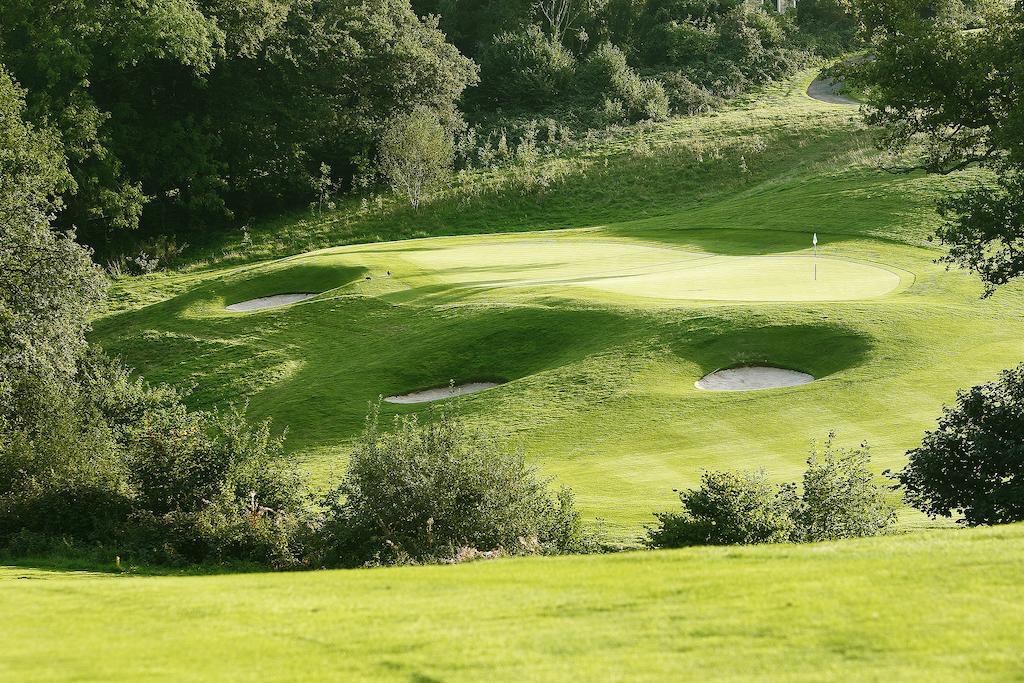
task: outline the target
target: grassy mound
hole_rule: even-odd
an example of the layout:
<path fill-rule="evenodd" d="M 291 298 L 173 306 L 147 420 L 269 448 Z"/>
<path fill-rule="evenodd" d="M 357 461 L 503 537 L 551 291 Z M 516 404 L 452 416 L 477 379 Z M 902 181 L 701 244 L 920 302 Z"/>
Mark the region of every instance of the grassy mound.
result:
<path fill-rule="evenodd" d="M 589 679 L 696 680 L 770 677 L 774 680 L 1010 680 L 1022 676 L 1018 636 L 1024 628 L 1024 589 L 1019 579 L 1024 560 L 1024 525 L 981 530 L 943 531 L 826 544 L 696 549 L 601 556 L 503 560 L 458 566 L 199 577 L 133 576 L 0 567 L 0 614 L 5 626 L 0 675 L 21 681 L 64 679 L 224 680 L 231 679 L 307 680 L 338 677 L 363 680 Z"/>

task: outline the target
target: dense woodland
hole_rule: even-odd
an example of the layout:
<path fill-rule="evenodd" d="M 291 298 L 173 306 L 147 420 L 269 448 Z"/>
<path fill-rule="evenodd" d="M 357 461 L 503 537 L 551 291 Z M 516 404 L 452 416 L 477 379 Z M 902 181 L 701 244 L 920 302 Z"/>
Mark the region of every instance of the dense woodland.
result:
<path fill-rule="evenodd" d="M 65 203 L 56 220 L 63 228 L 76 227 L 81 240 L 101 250 L 141 225 L 144 235 L 188 235 L 309 203 L 328 185 L 332 191 L 379 179 L 378 150 L 385 131 L 415 111 L 427 112 L 454 142 L 496 145 L 504 119 L 549 115 L 583 128 L 705 110 L 760 83 L 786 75 L 818 53 L 832 54 L 849 46 L 856 23 L 852 14 L 835 0 L 809 0 L 796 15 L 780 16 L 766 6 L 740 0 L 559 0 L 499 2 L 352 0 L 157 0 L 129 3 L 100 0 L 71 0 L 57 4 L 12 0 L 4 4 L 0 33 L 0 64 L 25 92 L 27 120 L 55 131 L 75 183 L 62 192 Z"/>
<path fill-rule="evenodd" d="M 377 183 L 388 183 L 417 204 L 452 165 L 477 163 L 466 146 L 499 144 L 501 127 L 543 115 L 583 129 L 694 114 L 827 55 L 867 45 L 875 59 L 858 62 L 847 75 L 867 91 L 867 119 L 885 131 L 880 143 L 911 166 L 941 172 L 981 163 L 994 170 L 993 183 L 944 203 L 950 219 L 938 236 L 951 247 L 950 261 L 975 269 L 991 287 L 1022 273 L 1024 133 L 1024 5 L 973 10 L 915 0 L 867 0 L 856 8 L 831 0 L 802 0 L 795 15 L 736 0 L 555 0 L 527 1 L 393 0 L 149 0 L 127 3 L 104 0 L 6 0 L 0 13 L 0 543 L 27 552 L 85 544 L 161 562 L 247 561 L 281 567 L 446 559 L 463 547 L 531 552 L 582 552 L 600 547 L 575 511 L 571 491 L 555 495 L 520 455 L 466 431 L 455 417 L 398 424 L 391 435 L 371 421 L 357 446 L 350 472 L 326 500 L 312 500 L 279 456 L 282 447 L 267 425 L 247 425 L 240 411 L 193 412 L 173 387 L 152 387 L 85 341 L 90 316 L 101 303 L 108 280 L 85 245 L 105 249 L 123 233 L 166 238 L 208 231 Z M 685 514 L 664 516 L 652 544 L 814 540 L 878 532 L 892 517 L 871 481 L 863 452 L 825 454 L 807 473 L 824 494 L 799 500 L 790 486 L 775 490 L 756 479 L 709 477 L 703 490 L 681 493 Z M 943 459 L 958 448 L 982 460 L 1007 447 L 1006 431 L 999 405 L 1020 403 L 1020 371 L 962 396 L 899 477 L 923 510 L 944 516 L 967 508 L 969 524 L 1022 519 L 1018 492 L 960 485 L 977 473 L 1010 484 L 1020 456 L 952 476 Z M 861 486 L 850 524 L 835 532 L 819 522 L 828 491 Z M 743 532 L 749 510 L 773 521 L 768 531 Z M 457 478 L 470 498 L 437 503 Z M 388 487 L 396 470 L 410 473 L 407 486 Z M 426 500 L 448 511 L 449 519 L 420 506 Z M 984 29 L 964 32 L 968 19 Z"/>

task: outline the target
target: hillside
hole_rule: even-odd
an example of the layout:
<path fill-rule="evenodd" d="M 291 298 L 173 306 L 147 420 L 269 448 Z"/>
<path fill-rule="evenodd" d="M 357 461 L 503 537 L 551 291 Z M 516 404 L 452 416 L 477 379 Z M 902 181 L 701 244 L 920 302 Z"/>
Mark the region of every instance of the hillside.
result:
<path fill-rule="evenodd" d="M 118 281 L 112 311 L 96 322 L 94 338 L 153 380 L 196 385 L 191 402 L 204 408 L 248 399 L 250 414 L 289 428 L 288 448 L 316 483 L 330 481 L 344 469 L 348 445 L 377 397 L 465 382 L 497 381 L 503 386 L 456 401 L 472 421 L 513 438 L 545 472 L 573 488 L 588 518 L 604 520 L 614 540 L 632 542 L 653 511 L 674 505 L 673 489 L 694 484 L 704 468 L 764 468 L 777 480 L 798 476 L 811 441 L 836 428 L 841 442 L 870 442 L 878 471 L 896 466 L 959 388 L 988 379 L 1017 360 L 1023 303 L 1016 285 L 983 302 L 976 281 L 933 264 L 940 252 L 927 244 L 935 195 L 965 181 L 969 174 L 938 178 L 878 171 L 853 108 L 818 102 L 805 95 L 809 74 L 726 111 L 613 136 L 573 155 L 462 177 L 463 189 L 417 212 L 389 204 L 368 214 L 350 211 L 256 230 L 245 253 L 226 243 L 219 256 L 164 274 Z M 701 392 L 693 383 L 715 369 L 760 362 L 809 373 L 819 380 L 809 385 L 750 394 Z M 288 307 L 240 314 L 224 310 L 225 304 L 286 292 L 316 292 L 316 298 Z M 524 192 L 521 178 L 549 167 L 562 169 L 559 182 Z M 302 251 L 332 244 L 472 232 L 468 235 Z M 818 233 L 820 280 L 812 280 L 811 233 Z M 423 406 L 384 406 L 384 416 L 423 410 Z M 972 339 L 970 355 L 957 339 Z"/>

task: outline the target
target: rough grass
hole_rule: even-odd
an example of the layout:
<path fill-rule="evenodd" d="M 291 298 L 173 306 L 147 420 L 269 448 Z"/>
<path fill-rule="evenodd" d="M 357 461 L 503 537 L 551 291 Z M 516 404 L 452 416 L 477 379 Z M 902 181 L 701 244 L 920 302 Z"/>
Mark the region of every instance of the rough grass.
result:
<path fill-rule="evenodd" d="M 694 549 L 601 556 L 504 560 L 458 566 L 222 576 L 131 576 L 12 567 L 0 568 L 0 617 L 4 624 L 0 678 L 19 681 L 74 680 L 418 680 L 722 680 L 1009 681 L 1024 677 L 1019 638 L 1024 629 L 1024 525 L 981 530 L 932 532 L 826 544 Z"/>

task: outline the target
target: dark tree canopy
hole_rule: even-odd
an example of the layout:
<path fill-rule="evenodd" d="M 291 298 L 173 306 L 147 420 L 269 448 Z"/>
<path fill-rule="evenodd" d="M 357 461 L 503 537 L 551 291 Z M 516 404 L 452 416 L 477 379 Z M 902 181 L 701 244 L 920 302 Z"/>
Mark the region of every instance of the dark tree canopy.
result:
<path fill-rule="evenodd" d="M 997 381 L 973 387 L 958 394 L 956 405 L 945 409 L 936 429 L 927 433 L 920 446 L 908 453 L 909 464 L 895 475 L 912 505 L 932 516 L 962 515 L 962 523 L 973 526 L 1024 521 L 1024 365 L 1003 372 Z"/>
<path fill-rule="evenodd" d="M 873 34 L 872 47 L 874 58 L 850 67 L 851 77 L 869 87 L 867 121 L 882 128 L 881 147 L 901 156 L 908 152 L 911 160 L 903 168 L 922 168 L 935 173 L 949 173 L 979 164 L 994 171 L 994 180 L 939 204 L 947 220 L 936 236 L 950 249 L 946 261 L 974 271 L 986 286 L 986 293 L 1024 273 L 1024 52 L 1024 4 L 1004 5 L 996 2 L 977 12 L 965 13 L 961 3 L 926 0 L 866 0 L 862 5 L 863 18 Z M 969 29 L 981 17 L 982 27 Z"/>
<path fill-rule="evenodd" d="M 321 162 L 344 174 L 357 154 L 369 154 L 384 123 L 396 114 L 425 105 L 451 116 L 464 88 L 476 80 L 476 67 L 444 39 L 435 22 L 418 20 L 406 0 L 285 0 L 233 2 L 222 0 L 148 0 L 126 3 L 109 0 L 62 0 L 56 4 L 16 0 L 6 4 L 0 30 L 0 57 L 27 92 L 30 120 L 48 121 L 58 128 L 77 186 L 61 222 L 77 225 L 85 238 L 95 241 L 112 229 L 137 226 L 144 210 L 148 221 L 159 229 L 178 224 L 221 220 L 233 214 L 277 208 L 310 197 Z"/>

